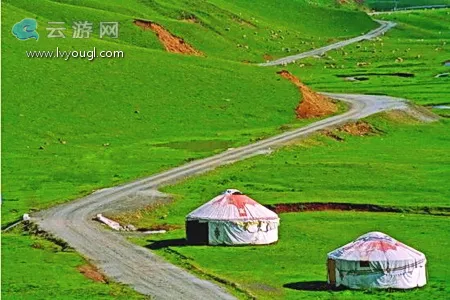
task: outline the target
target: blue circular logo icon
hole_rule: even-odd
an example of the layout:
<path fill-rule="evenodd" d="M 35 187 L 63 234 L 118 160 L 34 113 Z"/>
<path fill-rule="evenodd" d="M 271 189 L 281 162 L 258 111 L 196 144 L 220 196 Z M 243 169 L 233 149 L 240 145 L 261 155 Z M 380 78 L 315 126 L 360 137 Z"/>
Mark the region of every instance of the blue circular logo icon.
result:
<path fill-rule="evenodd" d="M 37 21 L 34 19 L 26 18 L 15 24 L 12 28 L 12 32 L 15 37 L 20 40 L 24 41 L 33 38 L 37 41 L 39 37 L 39 35 L 36 30 L 37 28 Z"/>

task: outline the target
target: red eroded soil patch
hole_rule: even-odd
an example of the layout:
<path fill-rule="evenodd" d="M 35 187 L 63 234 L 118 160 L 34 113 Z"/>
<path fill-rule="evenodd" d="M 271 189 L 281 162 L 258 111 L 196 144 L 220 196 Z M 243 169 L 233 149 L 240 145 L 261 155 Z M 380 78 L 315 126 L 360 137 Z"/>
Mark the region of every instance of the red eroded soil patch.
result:
<path fill-rule="evenodd" d="M 341 127 L 340 130 L 341 131 L 357 136 L 363 136 L 375 133 L 376 132 L 374 128 L 369 124 L 365 122 L 362 121 L 358 121 L 353 123 L 348 123 Z"/>
<path fill-rule="evenodd" d="M 85 276 L 90 279 L 98 282 L 107 283 L 107 281 L 103 274 L 100 273 L 94 266 L 90 265 L 84 265 L 77 267 L 77 270 Z"/>
<path fill-rule="evenodd" d="M 302 102 L 298 105 L 296 109 L 296 113 L 298 118 L 311 118 L 324 116 L 332 114 L 337 111 L 337 106 L 327 97 L 317 93 L 312 90 L 304 84 L 296 77 L 287 71 L 283 70 L 278 72 L 282 77 L 288 79 L 297 86 L 302 94 L 303 98 Z"/>
<path fill-rule="evenodd" d="M 158 38 L 168 52 L 199 56 L 203 55 L 203 53 L 195 49 L 190 45 L 186 43 L 183 39 L 176 36 L 172 34 L 163 27 L 155 23 L 149 21 L 139 20 L 135 20 L 134 24 L 145 30 L 151 30 L 156 33 Z"/>
<path fill-rule="evenodd" d="M 396 213 L 405 213 L 422 214 L 440 216 L 449 217 L 450 209 L 446 207 L 436 207 L 432 209 L 428 207 L 412 207 L 408 208 L 402 207 L 387 206 L 371 204 L 344 203 L 324 202 L 305 202 L 303 203 L 283 203 L 267 205 L 264 206 L 278 214 L 283 213 L 298 212 L 321 211 L 348 211 L 371 212 Z"/>

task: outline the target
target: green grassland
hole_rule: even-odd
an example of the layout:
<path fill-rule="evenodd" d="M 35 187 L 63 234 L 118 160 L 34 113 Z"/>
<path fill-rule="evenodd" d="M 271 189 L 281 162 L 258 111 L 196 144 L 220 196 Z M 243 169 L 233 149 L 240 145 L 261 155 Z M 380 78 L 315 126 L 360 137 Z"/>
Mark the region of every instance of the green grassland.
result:
<path fill-rule="evenodd" d="M 445 120 L 431 124 L 425 124 L 409 120 L 395 114 L 384 114 L 366 119 L 380 132 L 371 136 L 362 137 L 336 132 L 344 141 L 340 142 L 319 134 L 308 139 L 285 147 L 268 156 L 255 157 L 233 165 L 219 168 L 204 175 L 161 189 L 175 196 L 174 201 L 168 205 L 145 210 L 139 220 L 134 220 L 137 226 L 146 228 L 165 224 L 182 226 L 186 215 L 191 211 L 227 188 L 237 188 L 265 204 L 315 202 L 362 203 L 413 209 L 426 206 L 431 210 L 443 207 L 448 207 L 450 195 L 447 184 L 450 175 L 448 149 L 450 142 L 450 122 Z"/>
<path fill-rule="evenodd" d="M 394 21 L 398 23 L 396 27 L 384 36 L 380 38 L 351 45 L 339 50 L 331 51 L 321 58 L 312 58 L 299 61 L 294 65 L 288 66 L 288 70 L 304 80 L 303 81 L 318 90 L 351 93 L 384 94 L 408 99 L 422 105 L 450 103 L 448 96 L 450 92 L 450 77 L 434 78 L 438 74 L 450 72 L 450 68 L 443 66 L 443 62 L 450 59 L 450 8 L 441 10 L 401 13 L 389 15 L 380 15 L 376 18 Z M 345 77 L 365 78 L 365 81 L 346 81 Z M 407 73 L 414 77 L 406 77 L 396 76 L 397 73 Z M 361 63 L 368 64 L 361 67 Z"/>
<path fill-rule="evenodd" d="M 97 188 L 113 185 L 152 173 L 278 132 L 281 125 L 298 126 L 306 123 L 296 121 L 293 111 L 298 102 L 298 93 L 288 82 L 280 79 L 273 70 L 212 58 L 189 57 L 164 53 L 154 33 L 143 31 L 131 23 L 135 17 L 158 20 L 172 30 L 170 23 L 174 22 L 184 29 L 195 25 L 171 18 L 162 12 L 166 6 L 161 3 L 111 1 L 103 7 L 103 2 L 95 1 L 72 2 L 40 1 L 6 1 L 3 5 L 3 58 L 3 107 L 3 194 L 2 224 L 8 223 L 27 211 L 42 208 L 86 194 Z M 123 59 L 98 59 L 91 61 L 80 59 L 28 59 L 24 51 L 43 50 L 55 50 L 57 46 L 62 50 L 91 50 L 93 46 L 100 50 L 121 50 L 126 53 Z M 324 8 L 325 12 L 337 18 L 326 25 L 334 28 L 329 35 L 354 35 L 373 27 L 373 22 L 362 13 Z M 38 22 L 39 41 L 17 41 L 10 32 L 12 25 L 25 17 L 35 17 Z M 86 20 L 94 23 L 95 34 L 89 39 L 71 39 L 71 21 Z M 98 38 L 98 23 L 107 20 L 121 21 L 119 40 Z M 67 25 L 67 39 L 47 39 L 45 30 L 48 21 L 64 21 Z M 228 14 L 239 14 L 223 2 L 222 15 L 211 8 L 220 4 L 202 3 L 197 9 L 208 12 L 225 22 L 230 22 Z M 187 32 L 179 32 L 174 28 L 174 32 L 179 34 L 208 55 L 229 52 L 241 57 L 235 47 L 229 50 L 204 48 L 195 42 L 195 35 Z M 268 0 L 258 12 L 268 22 L 277 22 L 280 17 L 272 16 Z M 312 23 L 310 27 L 295 26 L 311 37 L 326 32 L 329 28 L 320 29 Z M 354 14 L 363 20 L 360 24 L 345 22 L 341 15 Z M 199 32 L 204 46 L 215 44 L 212 37 Z M 160 147 L 166 142 L 188 143 L 187 147 Z M 184 11 L 190 2 L 178 1 L 170 5 Z M 261 48 L 258 55 L 266 52 L 265 42 L 255 41 Z M 210 28 L 206 31 L 220 40 L 220 35 Z M 286 14 L 292 22 L 296 12 L 290 10 Z M 338 20 L 343 23 L 340 29 L 330 25 Z M 202 147 L 206 141 L 218 147 Z M 238 4 L 250 9 L 244 0 Z M 200 144 L 192 149 L 192 142 Z M 310 6 L 302 2 L 305 9 Z"/>
<path fill-rule="evenodd" d="M 300 96 L 292 85 L 275 74 L 276 68 L 263 69 L 240 61 L 261 62 L 265 53 L 277 57 L 309 49 L 370 30 L 377 25 L 359 11 L 336 6 L 334 1 L 283 1 L 283 8 L 278 8 L 269 0 L 258 1 L 257 8 L 251 1 L 195 1 L 169 0 L 147 1 L 101 0 L 63 1 L 34 1 L 16 0 L 2 2 L 2 93 L 3 97 L 2 124 L 2 225 L 7 224 L 26 212 L 43 208 L 87 194 L 95 189 L 128 181 L 276 133 L 286 128 L 304 125 L 307 121 L 295 121 L 294 109 Z M 74 252 L 62 252 L 44 240 L 15 232 L 2 235 L 2 297 L 39 299 L 51 297 L 58 298 L 137 298 L 136 293 L 117 285 L 90 282 L 76 271 L 76 266 L 87 263 Z M 362 145 L 364 151 L 373 143 L 382 150 L 382 140 L 389 137 L 402 139 L 397 144 L 401 150 L 408 141 L 408 130 L 417 134 L 422 131 L 429 135 L 424 145 L 433 145 L 433 154 L 444 155 L 421 162 L 423 157 L 407 152 L 418 161 L 417 182 L 430 181 L 430 194 L 443 192 L 440 183 L 447 174 L 443 146 L 447 141 L 448 121 L 432 125 L 401 124 L 398 134 L 396 125 L 377 118 L 378 125 L 388 134 L 362 139 L 348 137 L 341 147 Z M 382 79 L 372 87 L 349 84 L 326 73 L 337 71 L 331 68 L 324 71 L 325 60 L 311 60 L 311 67 L 292 66 L 293 71 L 315 87 L 330 91 L 378 91 L 388 83 Z M 189 57 L 165 53 L 153 32 L 143 31 L 131 22 L 136 18 L 149 19 L 163 25 L 204 53 L 206 57 Z M 62 50 L 121 50 L 125 52 L 125 59 L 84 60 L 28 59 L 24 52 L 28 50 L 55 50 L 57 46 Z M 189 195 L 198 198 L 189 201 L 182 186 L 173 187 L 179 199 L 170 209 L 166 222 L 181 225 L 186 210 L 214 194 L 217 190 L 201 191 L 203 187 L 195 183 Z M 446 85 L 431 84 L 421 91 L 431 91 L 432 101 L 415 91 L 425 79 L 416 77 L 411 89 L 397 90 L 392 86 L 385 92 L 410 97 L 419 103 L 445 103 L 438 95 Z M 39 41 L 18 41 L 10 33 L 12 25 L 26 17 L 38 20 Z M 80 20 L 94 22 L 93 38 L 80 40 L 71 38 L 71 22 Z M 120 21 L 120 39 L 99 39 L 97 26 L 100 21 Z M 424 36 L 433 35 L 421 52 L 442 42 L 447 34 L 442 22 L 436 21 L 434 26 L 443 30 L 438 37 L 433 30 L 423 32 L 413 26 L 403 28 Z M 68 39 L 48 39 L 45 28 L 49 21 L 66 21 Z M 402 49 L 408 35 L 398 30 L 388 44 Z M 398 205 L 423 205 L 422 190 L 416 190 L 407 201 Z M 320 138 L 317 154 L 329 148 L 337 150 L 337 142 Z M 445 58 L 445 46 L 442 51 L 436 51 L 438 57 L 425 60 L 423 69 L 429 70 L 429 64 Z M 270 183 L 271 192 L 287 195 L 278 181 Z M 314 157 L 314 151 L 304 145 L 293 145 L 291 149 L 299 148 Z M 236 179 L 219 177 L 223 184 L 215 187 L 229 186 Z M 432 196 L 431 205 L 440 206 L 445 202 L 441 198 Z M 350 57 L 365 55 L 361 48 L 355 48 Z M 175 231 L 161 238 L 183 236 L 183 231 Z M 400 172 L 402 166 L 392 161 L 392 172 Z M 417 147 L 423 135 L 417 135 L 411 146 Z M 385 163 L 390 153 L 377 158 L 379 164 Z M 311 182 L 321 174 L 311 169 Z M 296 201 L 299 191 L 294 191 L 291 200 Z M 396 156 L 409 166 L 407 157 Z M 209 271 L 206 260 L 198 263 Z M 262 173 L 259 185 L 265 184 L 266 179 Z M 242 182 L 244 192 L 253 190 Z M 434 271 L 435 280 L 445 278 Z M 394 203 L 395 197 L 389 197 L 385 203 Z M 327 248 L 341 245 L 340 239 Z M 269 159 L 283 155 L 281 150 Z M 353 169 L 343 167 L 343 171 L 351 173 Z M 304 280 L 301 276 L 288 281 Z M 351 192 L 342 191 L 342 198 Z M 197 22 L 186 22 L 193 17 Z M 253 159 L 245 164 L 258 162 Z M 354 173 L 350 178 L 359 179 Z M 375 164 L 375 170 L 383 168 Z M 182 202 L 190 206 L 178 206 Z"/>
<path fill-rule="evenodd" d="M 71 23 L 72 20 L 116 20 L 121 22 L 121 36 L 118 42 L 151 49 L 163 49 L 155 36 L 142 31 L 132 24 L 133 19 L 145 19 L 161 24 L 173 33 L 186 39 L 186 41 L 209 56 L 241 61 L 262 62 L 264 53 L 277 57 L 286 55 L 286 53 L 303 51 L 328 43 L 330 39 L 340 39 L 354 36 L 378 26 L 369 17 L 360 11 L 352 10 L 343 7 L 335 8 L 332 0 L 326 0 L 319 3 L 303 0 L 293 0 L 285 1 L 281 4 L 268 0 L 260 0 L 256 6 L 253 1 L 243 0 L 236 1 L 212 0 L 206 1 L 176 0 L 132 1 L 114 0 L 105 2 L 97 0 L 65 0 L 53 1 L 47 0 L 30 3 L 26 0 L 14 0 L 11 4 L 28 10 L 43 18 L 61 20 Z M 189 23 L 185 20 L 196 20 Z"/>
<path fill-rule="evenodd" d="M 74 271 L 77 267 L 88 264 L 79 255 L 72 251 L 62 251 L 60 247 L 44 239 L 16 231 L 16 232 L 2 235 L 2 299 L 99 299 L 109 298 L 122 299 L 145 299 L 130 288 L 112 282 L 105 284 L 88 279 L 81 274 Z"/>
<path fill-rule="evenodd" d="M 266 246 L 232 247 L 190 246 L 177 245 L 160 248 L 158 245 L 175 243 L 184 237 L 184 230 L 177 230 L 165 235 L 159 235 L 133 240 L 138 244 L 149 247 L 172 262 L 180 265 L 200 275 L 219 278 L 225 281 L 236 283 L 238 288 L 260 299 L 417 299 L 444 299 L 449 292 L 448 282 L 450 272 L 446 266 L 448 262 L 447 250 L 450 245 L 447 238 L 450 228 L 448 220 L 443 217 L 381 213 L 333 212 L 310 212 L 306 213 L 289 213 L 281 214 L 280 238 L 277 244 Z M 425 288 L 408 291 L 353 291 L 349 290 L 339 291 L 329 291 L 322 289 L 326 278 L 326 254 L 365 233 L 374 230 L 382 231 L 425 253 L 428 260 L 428 284 Z"/>
<path fill-rule="evenodd" d="M 264 62 L 264 54 L 278 57 L 294 52 L 305 51 L 333 40 L 356 36 L 378 26 L 369 17 L 360 11 L 348 9 L 344 7 L 336 8 L 329 5 L 335 1 L 327 0 L 317 4 L 306 1 L 283 1 L 282 5 L 269 0 L 260 0 L 256 6 L 253 1 L 243 0 L 231 2 L 221 0 L 199 1 L 182 0 L 128 1 L 116 0 L 105 2 L 97 0 L 68 0 L 31 2 L 26 0 L 5 1 L 5 2 L 35 14 L 37 19 L 65 21 L 70 29 L 73 20 L 101 21 L 110 20 L 120 21 L 120 39 L 113 42 L 149 49 L 163 49 L 155 35 L 138 28 L 131 22 L 135 19 L 151 20 L 164 26 L 175 35 L 182 37 L 190 44 L 201 51 L 207 56 L 211 56 L 240 61 L 253 62 Z"/>
<path fill-rule="evenodd" d="M 298 92 L 288 81 L 280 79 L 273 70 L 240 63 L 244 61 L 262 61 L 265 53 L 277 57 L 328 43 L 330 39 L 351 37 L 374 28 L 376 24 L 361 12 L 335 8 L 334 1 L 321 1 L 321 7 L 306 1 L 285 1 L 285 13 L 271 14 L 274 7 L 271 1 L 261 1 L 262 8 L 254 11 L 249 2 L 241 1 L 232 4 L 227 1 L 126 1 L 122 0 L 42 1 L 2 1 L 2 139 L 2 225 L 8 224 L 23 214 L 82 196 L 98 188 L 118 184 L 233 147 L 310 122 L 295 120 L 294 110 L 299 100 Z M 52 244 L 35 237 L 16 232 L 2 234 L 2 295 L 5 299 L 84 298 L 135 298 L 137 294 L 118 285 L 89 282 L 75 268 L 86 262 L 74 252 L 61 252 Z M 204 58 L 167 54 L 154 33 L 142 30 L 132 23 L 135 18 L 156 21 L 204 53 Z M 53 50 L 57 47 L 61 50 L 122 50 L 126 54 L 124 59 L 69 59 L 28 59 L 24 51 Z M 35 18 L 38 22 L 39 41 L 18 41 L 11 34 L 12 26 L 24 18 Z M 101 21 L 120 21 L 120 39 L 98 38 L 98 26 Z M 71 26 L 73 21 L 88 21 L 93 23 L 94 31 L 90 39 L 73 39 Z M 51 21 L 65 21 L 67 39 L 48 39 L 46 28 Z M 185 21 L 193 18 L 197 21 L 193 23 Z"/>
<path fill-rule="evenodd" d="M 170 204 L 151 207 L 136 214 L 127 215 L 137 226 L 148 228 L 164 226 L 175 229 L 162 236 L 133 238 L 136 243 L 147 246 L 173 262 L 210 278 L 218 277 L 222 281 L 236 283 L 238 288 L 263 299 L 279 298 L 298 299 L 394 298 L 422 299 L 426 297 L 444 299 L 449 292 L 446 284 L 450 275 L 445 265 L 449 261 L 446 255 L 446 238 L 449 228 L 448 217 L 420 215 L 409 213 L 419 207 L 432 213 L 440 209 L 448 211 L 450 195 L 447 187 L 450 176 L 448 149 L 450 142 L 450 122 L 446 117 L 435 123 L 421 123 L 401 113 L 391 111 L 365 119 L 376 129 L 375 133 L 364 137 L 350 135 L 335 131 L 344 141 L 339 141 L 319 134 L 300 142 L 288 145 L 267 156 L 254 158 L 221 168 L 163 189 L 175 197 Z M 378 41 L 368 41 L 348 47 L 342 52 L 331 53 L 321 59 L 307 59 L 287 68 L 316 89 L 331 91 L 384 94 L 408 98 L 419 104 L 448 103 L 449 87 L 447 78 L 434 79 L 434 75 L 447 70 L 441 63 L 448 58 L 448 10 L 392 15 L 386 18 L 399 22 L 399 26 Z M 405 213 L 389 214 L 385 213 L 327 212 L 281 214 L 280 241 L 275 245 L 264 247 L 198 247 L 182 245 L 184 218 L 188 213 L 226 188 L 237 188 L 264 204 L 314 202 L 339 202 L 375 204 L 403 208 Z M 326 275 L 325 266 L 326 253 L 366 232 L 375 230 L 382 231 L 424 252 L 429 259 L 429 284 L 424 288 L 406 292 L 360 291 L 343 291 L 335 292 L 320 290 Z M 334 75 L 347 74 L 370 77 L 368 81 L 348 82 Z M 366 75 L 370 73 L 412 72 L 416 76 L 399 78 L 392 76 Z M 368 66 L 358 67 L 357 62 L 369 62 Z M 320 289 L 316 292 L 308 290 L 308 286 Z M 396 62 L 400 52 L 404 61 Z M 419 53 L 427 59 L 417 58 Z M 434 110 L 444 116 L 445 112 Z"/>

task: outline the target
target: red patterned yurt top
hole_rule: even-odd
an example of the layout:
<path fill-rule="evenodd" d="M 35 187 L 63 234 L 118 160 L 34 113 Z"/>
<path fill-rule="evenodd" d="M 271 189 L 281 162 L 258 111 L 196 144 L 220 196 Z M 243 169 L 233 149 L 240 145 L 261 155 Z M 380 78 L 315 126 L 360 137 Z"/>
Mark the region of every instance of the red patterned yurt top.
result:
<path fill-rule="evenodd" d="M 353 261 L 420 261 L 426 258 L 424 254 L 408 246 L 381 232 L 370 232 L 359 237 L 354 241 L 335 250 L 329 253 L 328 257 L 333 259 Z"/>
<path fill-rule="evenodd" d="M 192 212 L 187 217 L 187 219 L 221 220 L 267 220 L 279 220 L 278 215 L 247 196 L 242 194 L 240 191 L 233 189 L 228 189 L 222 194 L 214 198 Z"/>

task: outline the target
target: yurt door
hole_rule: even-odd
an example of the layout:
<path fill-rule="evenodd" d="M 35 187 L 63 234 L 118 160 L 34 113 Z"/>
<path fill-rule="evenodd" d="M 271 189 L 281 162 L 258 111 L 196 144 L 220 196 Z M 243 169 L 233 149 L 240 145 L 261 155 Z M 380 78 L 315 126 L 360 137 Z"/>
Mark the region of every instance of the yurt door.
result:
<path fill-rule="evenodd" d="M 208 244 L 208 237 L 209 235 L 208 224 L 209 223 L 196 220 L 186 221 L 186 227 L 187 239 L 190 244 L 200 245 L 204 245 Z"/>
<path fill-rule="evenodd" d="M 336 283 L 336 274 L 335 267 L 336 269 L 336 264 L 335 260 L 331 259 L 328 259 L 327 263 L 328 275 L 328 283 L 332 285 L 335 285 Z"/>

